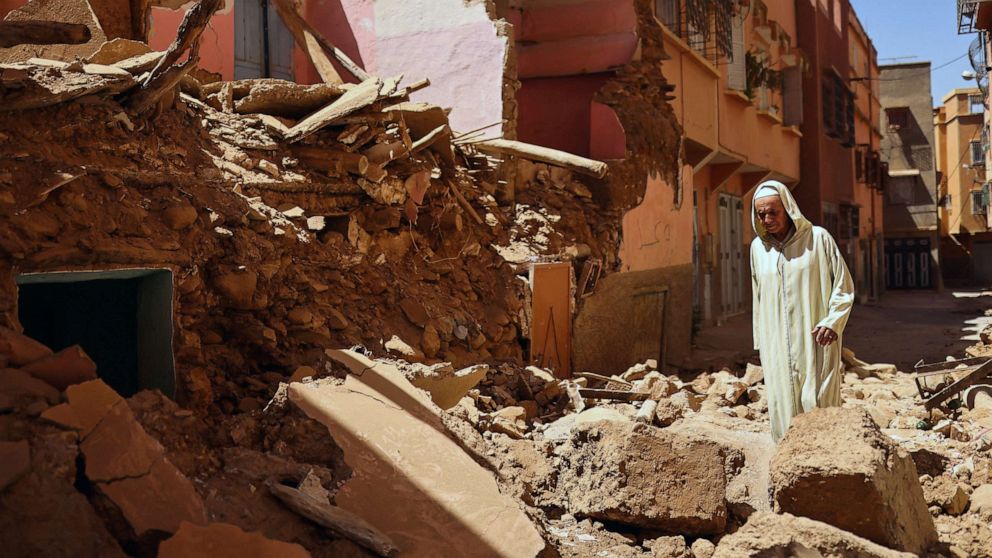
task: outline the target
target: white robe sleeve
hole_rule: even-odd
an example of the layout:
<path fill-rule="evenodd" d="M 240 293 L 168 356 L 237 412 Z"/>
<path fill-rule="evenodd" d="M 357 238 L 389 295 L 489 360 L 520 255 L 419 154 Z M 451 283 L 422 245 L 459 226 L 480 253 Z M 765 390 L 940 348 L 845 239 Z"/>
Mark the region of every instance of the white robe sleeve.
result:
<path fill-rule="evenodd" d="M 829 266 L 827 271 L 830 275 L 831 293 L 828 306 L 828 315 L 818 323 L 816 327 L 826 327 L 832 329 L 839 337 L 843 333 L 854 302 L 855 294 L 852 280 L 848 268 L 836 243 L 829 234 L 823 234 L 823 240 L 826 260 Z"/>
<path fill-rule="evenodd" d="M 760 238 L 755 238 L 752 242 L 752 247 L 750 251 L 750 264 L 752 288 L 752 319 L 753 329 L 752 333 L 753 345 L 754 350 L 760 350 L 759 342 L 760 308 L 760 296 L 755 265 L 754 249 L 753 242 L 761 242 Z"/>

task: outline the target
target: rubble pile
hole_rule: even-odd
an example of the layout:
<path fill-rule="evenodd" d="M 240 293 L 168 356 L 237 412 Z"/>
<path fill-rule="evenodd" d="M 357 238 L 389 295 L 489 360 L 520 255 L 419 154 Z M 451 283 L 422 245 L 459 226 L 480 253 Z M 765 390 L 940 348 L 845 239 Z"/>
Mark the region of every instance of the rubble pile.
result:
<path fill-rule="evenodd" d="M 991 399 L 976 391 L 966 404 L 924 411 L 909 375 L 847 355 L 843 408 L 808 413 L 777 449 L 769 437 L 763 370 L 756 365 L 687 377 L 649 360 L 614 376 L 590 369 L 565 380 L 521 358 L 530 324 L 526 265 L 551 258 L 616 270 L 621 208 L 637 202 L 648 172 L 678 169 L 677 128 L 629 130 L 631 139 L 648 144 L 626 162 L 606 164 L 511 141 L 461 142 L 442 107 L 409 101 L 411 93 L 430 84 L 353 72 L 357 83 L 298 84 L 272 79 L 225 81 L 195 69 L 199 33 L 220 2 L 203 0 L 190 9 L 171 48 L 157 53 L 138 39 L 102 34 L 95 14 L 86 11 L 87 49 L 13 49 L 0 67 L 0 539 L 6 555 L 191 556 L 553 556 L 689 557 L 774 555 L 903 556 L 983 556 L 992 545 Z M 175 287 L 172 302 L 177 388 L 174 399 L 158 391 L 118 394 L 79 345 L 55 351 L 19 331 L 18 279 L 24 274 L 136 268 L 168 269 Z M 658 34 L 646 33 L 640 58 L 600 95 L 627 124 L 641 112 L 670 115 L 665 89 L 646 77 L 664 56 Z M 497 199 L 506 165 L 513 166 L 512 203 Z M 637 1 L 642 28 L 651 14 L 649 1 Z"/>
<path fill-rule="evenodd" d="M 517 156 L 517 164 L 535 168 L 535 180 L 521 182 L 524 202 L 507 208 L 496 204 L 497 159 L 477 151 L 468 143 L 456 146 L 443 108 L 407 100 L 424 81 L 400 88 L 399 79 L 370 77 L 359 84 L 303 85 L 271 79 L 220 82 L 201 72 L 188 72 L 146 112 L 134 111 L 132 103 L 164 56 L 140 42 L 115 38 L 85 60 L 63 61 L 34 58 L 0 65 L 0 253 L 0 317 L 15 328 L 18 274 L 40 272 L 145 267 L 171 270 L 175 282 L 174 325 L 179 400 L 217 414 L 260 408 L 279 384 L 303 366 L 326 375 L 334 365 L 322 354 L 325 347 L 365 346 L 377 353 L 434 365 L 445 361 L 459 367 L 479 362 L 520 361 L 520 338 L 527 335 L 526 284 L 516 276 L 541 258 L 616 261 L 619 215 L 609 220 L 583 184 L 599 180 Z M 529 215 L 538 211 L 547 218 L 542 242 L 534 242 Z"/>

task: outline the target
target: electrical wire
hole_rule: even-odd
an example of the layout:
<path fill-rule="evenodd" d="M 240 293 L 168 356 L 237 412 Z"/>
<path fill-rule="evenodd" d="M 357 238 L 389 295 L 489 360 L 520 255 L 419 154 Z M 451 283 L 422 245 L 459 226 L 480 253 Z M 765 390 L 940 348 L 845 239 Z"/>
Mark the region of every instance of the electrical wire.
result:
<path fill-rule="evenodd" d="M 851 81 L 883 81 L 888 82 L 895 81 L 899 81 L 916 78 L 925 75 L 931 74 L 952 64 L 968 56 L 967 52 L 954 59 L 932 68 L 929 70 L 910 74 L 896 78 L 883 78 L 859 77 L 851 78 Z"/>

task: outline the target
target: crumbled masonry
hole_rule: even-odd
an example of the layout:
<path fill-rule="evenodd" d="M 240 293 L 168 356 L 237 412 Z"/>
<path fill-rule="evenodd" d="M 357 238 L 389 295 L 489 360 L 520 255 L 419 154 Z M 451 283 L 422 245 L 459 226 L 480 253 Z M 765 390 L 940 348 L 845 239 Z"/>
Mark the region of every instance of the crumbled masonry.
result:
<path fill-rule="evenodd" d="M 976 389 L 962 407 L 923 410 L 911 374 L 844 353 L 843 407 L 802 414 L 778 447 L 770 439 L 764 373 L 756 359 L 706 371 L 677 370 L 651 359 L 618 373 L 579 369 L 568 379 L 527 361 L 532 319 L 528 270 L 533 263 L 601 261 L 604 277 L 618 272 L 622 215 L 641 200 L 646 176 L 679 168 L 678 131 L 663 85 L 650 77 L 664 57 L 660 35 L 645 34 L 638 57 L 596 97 L 628 124 L 630 158 L 604 163 L 529 144 L 459 142 L 443 107 L 410 101 L 411 88 L 393 76 L 356 75 L 357 82 L 304 85 L 274 78 L 226 81 L 195 68 L 200 30 L 220 2 L 199 1 L 169 54 L 153 51 L 135 29 L 109 41 L 86 0 L 67 0 L 78 36 L 72 45 L 1 48 L 0 79 L 0 546 L 3 556 L 272 557 L 408 556 L 692 558 L 762 556 L 990 556 L 992 538 L 992 395 Z M 155 270 L 170 273 L 171 332 L 176 384 L 174 394 L 143 385 L 127 393 L 83 346 L 51 347 L 23 333 L 18 279 L 36 273 Z M 992 328 L 969 353 L 992 356 Z M 513 167 L 512 204 L 503 203 L 507 167 Z M 640 24 L 653 17 L 649 2 L 636 0 Z"/>

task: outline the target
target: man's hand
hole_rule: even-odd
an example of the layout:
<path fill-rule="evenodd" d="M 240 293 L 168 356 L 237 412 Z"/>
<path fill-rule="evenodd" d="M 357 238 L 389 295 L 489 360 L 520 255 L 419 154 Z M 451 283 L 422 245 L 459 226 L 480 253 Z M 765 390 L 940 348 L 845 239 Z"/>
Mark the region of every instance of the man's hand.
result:
<path fill-rule="evenodd" d="M 817 327 L 812 332 L 812 334 L 816 343 L 822 346 L 828 346 L 837 340 L 837 334 L 832 329 L 825 327 Z"/>

